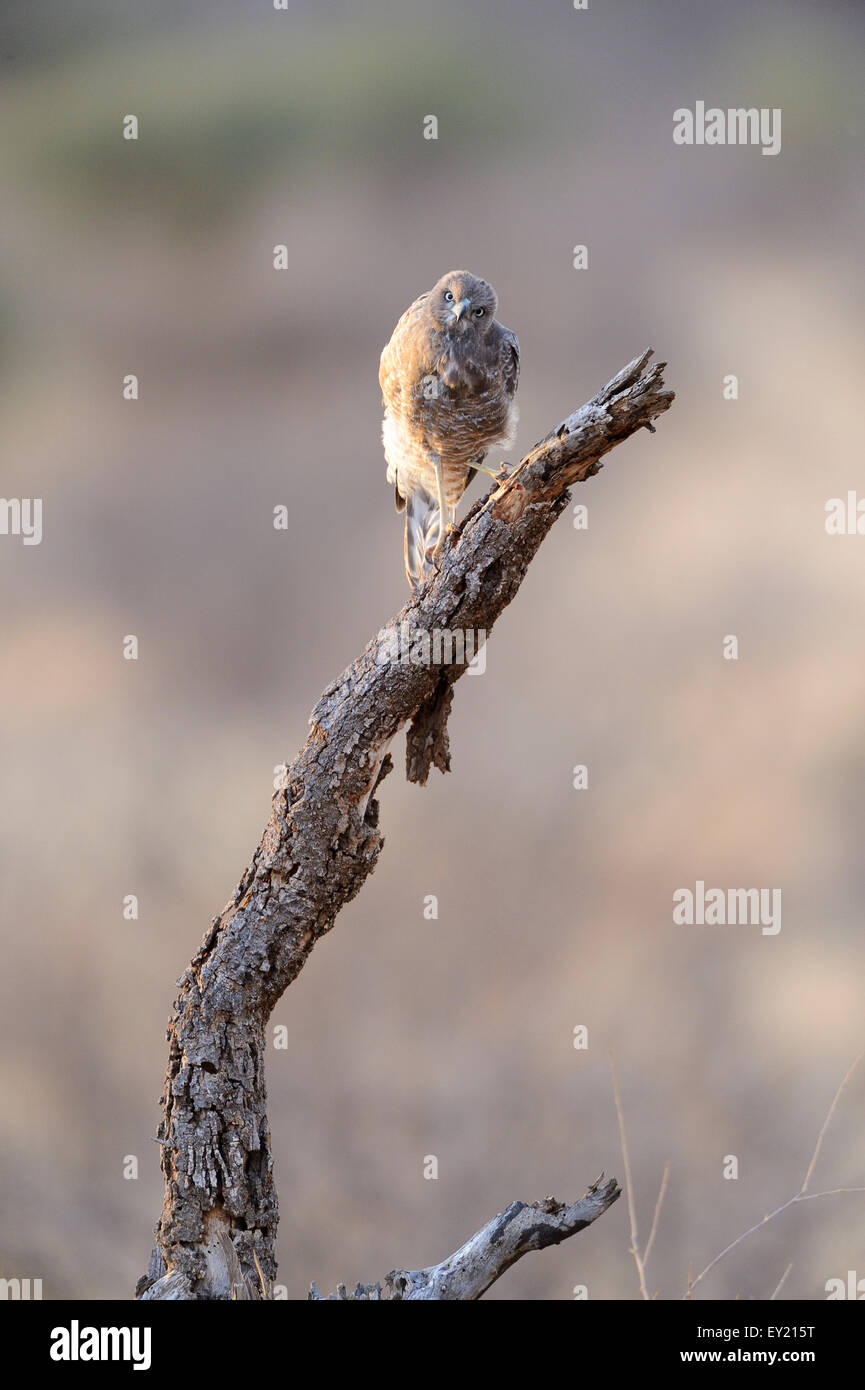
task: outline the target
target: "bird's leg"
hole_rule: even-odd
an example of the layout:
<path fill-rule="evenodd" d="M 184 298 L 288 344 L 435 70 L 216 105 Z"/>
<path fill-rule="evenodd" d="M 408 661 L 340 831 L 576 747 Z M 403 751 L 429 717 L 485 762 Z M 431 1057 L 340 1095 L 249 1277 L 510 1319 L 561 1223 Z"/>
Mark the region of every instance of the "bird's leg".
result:
<path fill-rule="evenodd" d="M 440 455 L 436 453 L 433 457 L 437 487 L 439 514 L 439 533 L 436 545 L 433 552 L 433 558 L 438 559 L 443 553 L 446 538 L 445 521 L 447 510 L 442 463 Z"/>

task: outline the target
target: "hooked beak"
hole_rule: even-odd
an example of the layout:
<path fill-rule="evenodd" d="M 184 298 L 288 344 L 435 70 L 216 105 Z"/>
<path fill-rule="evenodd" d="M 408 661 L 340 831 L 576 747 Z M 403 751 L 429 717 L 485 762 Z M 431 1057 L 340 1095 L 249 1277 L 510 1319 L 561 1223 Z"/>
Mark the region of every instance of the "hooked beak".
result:
<path fill-rule="evenodd" d="M 471 302 L 468 298 L 464 298 L 454 304 L 452 310 L 452 315 L 456 320 L 460 320 L 471 309 Z"/>

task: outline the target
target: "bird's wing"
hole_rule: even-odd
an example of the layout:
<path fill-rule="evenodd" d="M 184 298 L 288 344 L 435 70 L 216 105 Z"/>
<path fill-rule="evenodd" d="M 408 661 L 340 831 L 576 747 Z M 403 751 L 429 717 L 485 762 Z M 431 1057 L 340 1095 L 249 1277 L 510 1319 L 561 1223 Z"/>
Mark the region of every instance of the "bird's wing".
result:
<path fill-rule="evenodd" d="M 398 391 L 398 375 L 395 369 L 396 365 L 395 360 L 394 343 L 393 336 L 381 352 L 379 372 L 379 382 L 382 394 L 382 406 L 386 409 L 388 405 L 389 395 Z"/>
<path fill-rule="evenodd" d="M 501 355 L 503 382 L 507 396 L 511 398 L 515 395 L 518 383 L 520 367 L 520 352 L 518 340 L 512 331 L 502 326 L 503 332 Z"/>
<path fill-rule="evenodd" d="M 417 344 L 417 336 L 413 331 L 417 319 L 429 296 L 429 292 L 425 292 L 412 302 L 399 319 L 388 343 L 383 350 L 380 359 L 379 381 L 382 392 L 383 406 L 387 408 L 389 391 L 394 398 L 401 394 L 401 378 L 404 366 L 413 354 Z"/>

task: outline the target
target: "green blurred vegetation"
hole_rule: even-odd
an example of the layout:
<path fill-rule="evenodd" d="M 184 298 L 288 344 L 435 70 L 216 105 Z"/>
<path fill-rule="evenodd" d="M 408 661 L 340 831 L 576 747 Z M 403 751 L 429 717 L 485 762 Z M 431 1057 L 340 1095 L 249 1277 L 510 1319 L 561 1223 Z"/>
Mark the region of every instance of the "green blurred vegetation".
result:
<path fill-rule="evenodd" d="M 509 60 L 491 57 L 489 42 L 478 33 L 462 31 L 456 43 L 444 31 L 431 36 L 408 29 L 342 26 L 329 31 L 326 44 L 318 33 L 295 29 L 284 43 L 242 33 L 207 44 L 186 34 L 146 45 L 104 47 L 19 76 L 3 93 L 0 109 L 8 138 L 4 157 L 7 166 L 76 200 L 110 199 L 113 205 L 151 199 L 156 187 L 162 212 L 185 219 L 228 214 L 253 184 L 343 170 L 358 160 L 382 173 L 397 173 L 424 157 L 432 163 L 441 157 L 436 142 L 423 140 L 423 116 L 447 111 L 446 157 L 508 156 L 517 142 L 531 141 L 543 127 L 543 95 Z M 140 118 L 139 141 L 124 140 L 121 121 L 128 112 Z"/>

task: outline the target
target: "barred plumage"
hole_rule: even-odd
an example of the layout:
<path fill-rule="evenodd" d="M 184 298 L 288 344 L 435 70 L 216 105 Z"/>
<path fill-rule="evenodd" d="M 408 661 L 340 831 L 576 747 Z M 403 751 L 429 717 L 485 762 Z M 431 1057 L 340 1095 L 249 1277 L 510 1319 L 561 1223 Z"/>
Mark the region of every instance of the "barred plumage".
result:
<path fill-rule="evenodd" d="M 513 444 L 518 415 L 514 399 L 519 375 L 519 346 L 515 335 L 496 320 L 497 297 L 489 283 L 463 270 L 445 274 L 432 290 L 420 296 L 402 316 L 381 356 L 379 377 L 384 407 L 382 434 L 389 482 L 394 485 L 397 510 L 406 509 L 405 564 L 409 583 L 415 590 L 444 545 L 447 519 L 453 524 L 459 499 L 475 472 L 481 468 L 488 449 Z"/>

